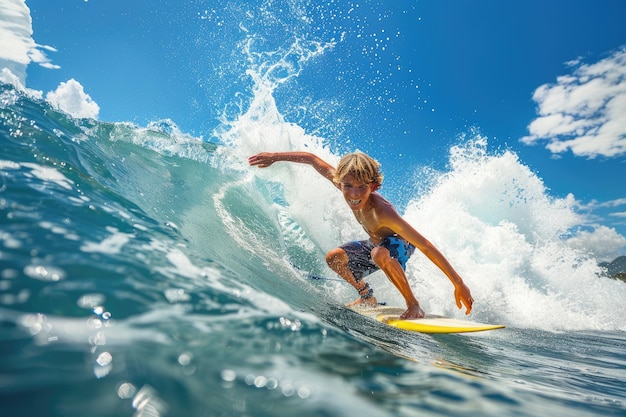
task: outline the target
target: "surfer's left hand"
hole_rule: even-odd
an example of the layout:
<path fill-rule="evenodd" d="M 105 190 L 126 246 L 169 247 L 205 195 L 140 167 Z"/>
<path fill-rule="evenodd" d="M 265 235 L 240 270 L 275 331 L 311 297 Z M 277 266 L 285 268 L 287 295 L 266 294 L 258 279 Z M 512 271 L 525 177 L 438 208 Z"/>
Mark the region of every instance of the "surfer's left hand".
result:
<path fill-rule="evenodd" d="M 455 292 L 454 292 L 457 308 L 462 309 L 464 304 L 466 308 L 466 315 L 469 315 L 472 309 L 473 301 L 474 301 L 472 297 L 468 287 L 464 285 L 459 286 L 455 287 Z"/>

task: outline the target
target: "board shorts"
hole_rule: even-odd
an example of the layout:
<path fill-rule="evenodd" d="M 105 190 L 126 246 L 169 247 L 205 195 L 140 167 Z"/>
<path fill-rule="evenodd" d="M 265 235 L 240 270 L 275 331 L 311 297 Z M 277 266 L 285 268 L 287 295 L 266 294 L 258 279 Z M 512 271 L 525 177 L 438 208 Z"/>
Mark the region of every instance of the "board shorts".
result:
<path fill-rule="evenodd" d="M 370 239 L 361 241 L 351 241 L 339 247 L 346 252 L 348 259 L 348 267 L 352 273 L 357 282 L 380 269 L 373 261 L 371 257 L 372 250 L 377 246 L 381 246 L 389 250 L 390 256 L 398 261 L 404 270 L 406 269 L 406 263 L 415 250 L 415 246 L 396 235 L 383 238 L 380 244 L 375 245 Z"/>

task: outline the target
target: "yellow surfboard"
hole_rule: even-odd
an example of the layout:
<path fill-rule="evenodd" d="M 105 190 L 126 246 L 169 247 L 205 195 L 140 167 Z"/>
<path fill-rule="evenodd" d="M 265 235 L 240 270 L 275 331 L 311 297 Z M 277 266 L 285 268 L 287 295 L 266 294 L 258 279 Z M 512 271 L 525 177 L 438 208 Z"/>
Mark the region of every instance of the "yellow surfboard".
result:
<path fill-rule="evenodd" d="M 434 334 L 460 333 L 484 331 L 505 328 L 505 325 L 497 325 L 481 323 L 435 315 L 426 315 L 426 317 L 419 319 L 400 319 L 400 315 L 407 309 L 405 308 L 386 306 L 381 306 L 377 307 L 354 307 L 352 310 L 364 316 L 373 318 L 380 322 L 399 329 L 416 332 Z"/>

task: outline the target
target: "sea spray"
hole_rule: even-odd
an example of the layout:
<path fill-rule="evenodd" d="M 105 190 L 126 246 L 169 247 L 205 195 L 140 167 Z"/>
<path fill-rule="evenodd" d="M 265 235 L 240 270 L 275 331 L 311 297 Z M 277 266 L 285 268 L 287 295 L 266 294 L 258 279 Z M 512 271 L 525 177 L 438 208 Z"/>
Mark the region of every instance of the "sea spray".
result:
<path fill-rule="evenodd" d="M 272 53 L 253 50 L 256 44 L 250 40 L 246 45 L 245 50 L 253 66 L 246 72 L 253 82 L 252 95 L 249 106 L 232 120 L 223 119 L 223 124 L 214 134 L 224 146 L 218 149 L 213 160 L 214 165 L 226 170 L 236 170 L 252 180 L 253 175 L 264 180 L 280 183 L 280 187 L 256 187 L 266 190 L 263 195 L 254 194 L 253 198 L 264 198 L 275 210 L 274 216 L 284 224 L 299 231 L 301 237 L 305 236 L 326 250 L 332 246 L 347 228 L 340 225 L 351 216 L 333 186 L 327 180 L 320 177 L 309 167 L 296 164 L 276 164 L 270 169 L 249 168 L 247 158 L 259 152 L 282 152 L 300 150 L 310 151 L 332 163 L 337 163 L 340 157 L 331 152 L 325 139 L 307 133 L 299 125 L 286 121 L 277 106 L 274 94 L 277 88 L 288 80 L 298 75 L 305 64 L 321 54 L 333 45 L 295 39 L 291 45 Z M 284 205 L 288 205 L 288 213 L 285 217 Z M 319 216 L 310 216 L 313 211 Z"/>
<path fill-rule="evenodd" d="M 223 142 L 229 150 L 213 151 L 221 146 L 182 137 L 168 120 L 145 126 L 70 119 L 39 100 L 0 94 L 0 161 L 0 343 L 3 348 L 0 385 L 3 416 L 221 415 L 280 416 L 306 415 L 449 416 L 624 415 L 624 331 L 591 331 L 622 328 L 623 309 L 611 307 L 624 296 L 623 288 L 605 279 L 593 280 L 594 260 L 565 249 L 559 235 L 572 217 L 560 209 L 544 215 L 557 218 L 557 227 L 526 211 L 524 197 L 516 212 L 480 203 L 494 200 L 485 187 L 472 186 L 463 194 L 461 178 L 449 178 L 459 167 L 416 179 L 418 192 L 407 187 L 407 200 L 426 204 L 448 181 L 453 185 L 447 198 L 433 201 L 430 215 L 414 219 L 410 209 L 405 212 L 418 229 L 440 246 L 471 286 L 477 300 L 471 318 L 508 324 L 505 330 L 467 336 L 431 336 L 404 333 L 362 320 L 339 306 L 356 295 L 345 283 L 300 281 L 290 263 L 323 270 L 323 252 L 352 237 L 364 236 L 336 190 L 307 167 L 284 164 L 261 170 L 246 166 L 247 157 L 273 143 L 288 149 L 308 149 L 335 164 L 333 137 L 336 119 L 317 119 L 313 129 L 287 115 L 297 114 L 308 120 L 315 101 L 295 93 L 286 106 L 270 83 L 261 85 L 262 103 L 276 106 L 272 121 L 264 119 L 267 106 L 259 106 L 258 120 L 246 119 L 249 92 L 236 91 L 246 69 L 232 59 L 232 34 L 218 21 L 221 14 L 230 13 L 237 25 L 254 35 L 258 16 L 270 16 L 273 28 L 292 27 L 267 12 L 298 5 L 310 17 L 311 3 L 288 0 L 243 6 L 232 2 L 208 11 L 215 18 L 205 32 L 220 39 L 220 46 L 205 55 L 224 58 L 210 68 L 211 77 L 225 67 L 237 75 L 209 80 L 202 86 L 245 104 L 232 106 L 233 143 Z M 421 301 L 431 310 L 463 315 L 453 305 L 451 286 L 443 275 L 418 254 L 410 261 L 410 277 Z M 498 158 L 504 170 L 487 184 L 507 190 L 513 178 L 536 184 L 513 154 L 505 159 L 480 147 L 461 145 L 459 161 L 477 169 Z M 353 16 L 387 7 L 383 1 L 343 5 L 354 25 L 328 12 L 335 2 L 313 8 L 338 30 L 367 35 L 371 26 Z M 370 123 L 352 123 L 352 142 L 339 138 L 343 150 L 367 142 L 358 130 L 385 129 L 385 124 L 374 125 L 367 110 L 351 108 L 340 117 Z M 335 60 L 346 79 L 355 77 L 368 85 L 367 72 L 348 60 Z M 398 292 L 378 273 L 376 293 L 397 302 Z M 388 108 L 390 102 L 366 87 L 355 92 Z M 589 316 L 574 324 L 572 310 L 581 299 Z M 401 193 L 390 180 L 382 191 L 387 196 Z M 548 190 L 520 194 L 548 197 L 546 211 L 552 209 Z M 334 100 L 336 91 L 315 91 L 324 100 Z M 369 53 L 374 63 L 380 51 L 378 47 Z M 374 74 L 384 89 L 389 80 Z M 404 172 L 420 169 L 398 163 Z M 558 333 L 568 326 L 584 331 Z M 248 138 L 262 146 L 247 148 Z M 231 233 L 241 233 L 242 241 L 233 239 Z M 269 133 L 256 139 L 257 129 Z"/>
<path fill-rule="evenodd" d="M 555 199 L 540 178 L 511 151 L 488 151 L 488 140 L 475 132 L 469 132 L 460 144 L 449 149 L 449 171 L 439 172 L 423 168 L 430 175 L 411 178 L 417 184 L 407 197 L 409 203 L 403 214 L 415 228 L 442 250 L 470 287 L 477 301 L 472 316 L 477 319 L 495 320 L 515 326 L 553 330 L 582 329 L 621 329 L 621 322 L 613 318 L 613 312 L 625 310 L 619 301 L 624 294 L 624 286 L 599 278 L 600 271 L 594 258 L 568 244 L 566 237 L 584 221 L 576 211 L 576 202 L 573 195 Z M 218 137 L 225 145 L 216 152 L 213 161 L 226 170 L 235 170 L 248 179 L 231 184 L 236 188 L 246 187 L 272 226 L 282 243 L 272 243 L 270 266 L 279 263 L 284 272 L 290 264 L 324 275 L 335 276 L 324 264 L 323 256 L 326 251 L 348 240 L 365 238 L 364 234 L 334 187 L 309 167 L 299 164 L 277 163 L 267 170 L 247 166 L 247 157 L 261 151 L 309 151 L 335 165 L 340 157 L 330 150 L 326 139 L 309 134 L 299 125 L 285 121 L 274 99 L 275 89 L 280 83 L 270 78 L 277 72 L 265 71 L 265 76 L 252 71 L 254 97 L 248 109 L 230 122 Z M 444 275 L 419 252 L 409 263 L 407 273 L 418 297 L 429 312 L 461 316 L 454 303 L 452 286 Z M 378 297 L 392 303 L 401 304 L 403 300 L 381 273 L 371 276 Z M 325 287 L 337 302 L 344 302 L 354 296 L 348 286 L 326 281 Z M 242 242 L 250 231 L 242 224 L 228 228 L 234 239 Z"/>
<path fill-rule="evenodd" d="M 579 224 L 581 218 L 575 211 L 575 201 L 571 195 L 561 199 L 552 197 L 540 178 L 521 162 L 513 151 L 487 152 L 487 139 L 478 135 L 450 149 L 450 170 L 438 176 L 427 193 L 415 197 L 408 205 L 405 216 L 411 223 L 444 252 L 471 289 L 475 298 L 474 317 L 492 317 L 515 326 L 559 330 L 589 329 L 623 329 L 623 322 L 617 318 L 626 312 L 620 300 L 626 295 L 626 286 L 601 278 L 596 260 L 570 246 L 565 238 L 569 230 Z M 443 275 L 423 257 L 418 256 L 409 263 L 409 273 L 416 291 L 432 312 L 459 315 L 451 300 L 452 288 Z"/>

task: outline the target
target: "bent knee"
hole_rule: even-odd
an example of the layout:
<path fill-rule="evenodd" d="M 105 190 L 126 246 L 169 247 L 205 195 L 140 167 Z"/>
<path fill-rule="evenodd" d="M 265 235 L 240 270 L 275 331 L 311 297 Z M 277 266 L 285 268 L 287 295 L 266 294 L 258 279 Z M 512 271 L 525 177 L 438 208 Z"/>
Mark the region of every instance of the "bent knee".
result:
<path fill-rule="evenodd" d="M 389 250 L 381 246 L 377 246 L 372 250 L 371 255 L 372 260 L 378 267 L 382 268 L 392 259 Z"/>
<path fill-rule="evenodd" d="M 348 256 L 344 250 L 340 248 L 335 248 L 326 253 L 326 262 L 331 268 L 338 265 L 347 264 L 348 260 Z"/>

